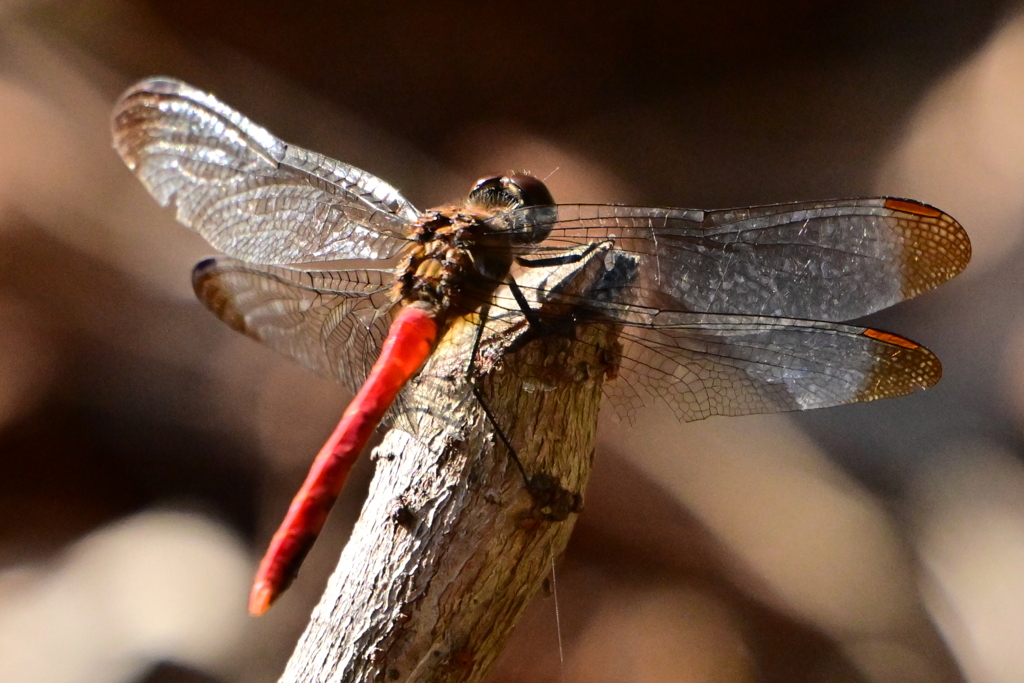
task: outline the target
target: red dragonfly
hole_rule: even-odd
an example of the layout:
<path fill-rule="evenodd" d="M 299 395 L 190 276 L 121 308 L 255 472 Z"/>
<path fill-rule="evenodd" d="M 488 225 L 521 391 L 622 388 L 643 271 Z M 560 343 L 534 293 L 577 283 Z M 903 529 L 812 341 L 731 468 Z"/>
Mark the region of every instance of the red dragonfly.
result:
<path fill-rule="evenodd" d="M 250 598 L 249 611 L 259 615 L 287 587 L 323 525 L 352 464 L 403 389 L 456 318 L 467 315 L 517 317 L 538 334 L 565 334 L 592 323 L 612 324 L 618 331 L 618 369 L 605 390 L 618 412 L 629 420 L 649 400 L 664 400 L 681 420 L 810 409 L 902 395 L 933 385 L 941 377 L 941 364 L 928 349 L 894 334 L 838 323 L 872 313 L 931 289 L 962 271 L 971 257 L 969 237 L 953 218 L 928 205 L 905 199 L 875 198 L 782 204 L 715 211 L 614 205 L 555 204 L 542 182 L 528 175 L 485 178 L 475 184 L 464 204 L 419 212 L 390 185 L 363 170 L 283 142 L 209 94 L 174 79 L 154 78 L 138 83 L 122 96 L 112 118 L 114 146 L 160 205 L 175 204 L 178 219 L 228 256 L 199 262 L 192 276 L 197 297 L 224 322 L 319 373 L 338 379 L 356 394 L 291 505 L 258 570 Z M 516 274 L 528 269 L 570 270 L 585 265 L 600 272 L 585 292 L 533 291 L 528 299 L 516 284 Z M 387 261 L 390 269 L 335 269 L 328 263 L 348 258 Z M 537 302 L 559 300 L 558 319 Z M 513 296 L 496 297 L 498 285 L 509 285 Z"/>

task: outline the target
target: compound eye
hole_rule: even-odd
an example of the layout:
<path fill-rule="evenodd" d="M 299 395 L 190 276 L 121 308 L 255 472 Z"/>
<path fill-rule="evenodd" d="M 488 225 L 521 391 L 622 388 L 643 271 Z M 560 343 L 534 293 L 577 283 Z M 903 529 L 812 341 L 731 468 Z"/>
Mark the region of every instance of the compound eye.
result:
<path fill-rule="evenodd" d="M 468 195 L 470 202 L 476 203 L 480 203 L 482 199 L 497 192 L 500 193 L 503 188 L 502 182 L 503 176 L 486 176 L 477 180 L 472 187 Z"/>
<path fill-rule="evenodd" d="M 551 194 L 542 181 L 525 174 L 514 174 L 510 176 L 487 177 L 476 182 L 468 197 L 469 204 L 492 215 L 489 223 L 492 230 L 507 233 L 515 243 L 533 243 L 541 241 L 547 237 L 557 219 L 557 211 Z"/>
<path fill-rule="evenodd" d="M 510 211 L 525 207 L 554 205 L 554 201 L 549 190 L 540 180 L 525 174 L 517 174 L 509 176 L 498 176 L 482 178 L 475 183 L 469 194 L 469 203 L 490 211 Z"/>
<path fill-rule="evenodd" d="M 501 176 L 483 177 L 475 183 L 468 196 L 468 204 L 488 212 L 502 212 L 518 206 L 518 198 L 511 194 L 505 178 Z"/>
<path fill-rule="evenodd" d="M 510 194 L 517 197 L 518 201 L 516 208 L 527 206 L 549 206 L 554 205 L 553 197 L 544 183 L 531 175 L 521 174 L 515 174 L 502 179 Z"/>

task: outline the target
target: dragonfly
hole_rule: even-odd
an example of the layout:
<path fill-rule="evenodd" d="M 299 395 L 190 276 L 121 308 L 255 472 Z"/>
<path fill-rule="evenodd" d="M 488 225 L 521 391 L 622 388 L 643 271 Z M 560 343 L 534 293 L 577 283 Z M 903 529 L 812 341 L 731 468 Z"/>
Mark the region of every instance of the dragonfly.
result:
<path fill-rule="evenodd" d="M 543 182 L 525 173 L 480 179 L 462 203 L 419 211 L 392 186 L 368 172 L 283 141 L 208 93 L 171 78 L 157 77 L 138 82 L 121 96 L 112 116 L 113 142 L 124 161 L 161 206 L 175 205 L 177 220 L 197 232 L 225 256 L 201 261 L 192 274 L 198 299 L 223 322 L 316 372 L 338 380 L 356 394 L 321 450 L 259 566 L 250 596 L 249 612 L 261 615 L 289 585 L 323 525 L 351 467 L 389 411 L 400 410 L 401 393 L 455 322 L 472 316 L 484 330 L 489 319 L 512 320 L 535 335 L 575 335 L 587 325 L 603 324 L 616 330 L 615 363 L 603 388 L 616 413 L 632 423 L 642 408 L 660 400 L 681 420 L 812 409 L 905 395 L 934 385 L 942 376 L 939 360 L 923 346 L 895 334 L 845 323 L 931 290 L 962 271 L 971 257 L 971 242 L 958 221 L 932 206 L 908 199 L 884 197 L 789 203 L 711 211 L 611 204 L 556 204 Z M 520 286 L 524 272 L 550 269 L 552 285 Z M 590 272 L 586 287 L 561 287 L 556 274 Z M 336 262 L 356 259 L 381 262 L 382 268 L 344 268 Z M 496 343 L 482 332 L 468 358 Z"/>

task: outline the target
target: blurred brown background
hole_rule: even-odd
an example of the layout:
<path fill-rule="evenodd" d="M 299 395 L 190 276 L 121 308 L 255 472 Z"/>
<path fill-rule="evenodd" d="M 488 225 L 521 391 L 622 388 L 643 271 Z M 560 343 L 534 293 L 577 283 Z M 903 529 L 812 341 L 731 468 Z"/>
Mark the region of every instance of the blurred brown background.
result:
<path fill-rule="evenodd" d="M 210 91 L 287 140 L 360 166 L 390 181 L 422 208 L 458 198 L 482 174 L 525 169 L 549 180 L 555 199 L 707 207 L 877 194 L 908 196 L 940 206 L 963 222 L 975 244 L 975 260 L 964 277 L 869 321 L 925 343 L 943 359 L 946 378 L 926 395 L 814 413 L 676 424 L 655 406 L 635 429 L 606 420 L 584 515 L 557 575 L 562 654 L 552 598 L 537 598 L 490 680 L 611 683 L 621 681 L 1024 682 L 1024 171 L 1024 13 L 1007 1 L 720 2 L 423 3 L 385 11 L 370 3 L 285 3 L 266 0 L 7 0 L 0 13 L 0 682 L 192 682 L 275 681 L 337 557 L 373 469 L 364 461 L 293 589 L 258 621 L 245 615 L 245 596 L 256 559 L 349 396 L 220 325 L 191 298 L 189 270 L 210 248 L 156 206 L 110 148 L 107 116 L 119 91 L 146 74 L 171 74 Z"/>

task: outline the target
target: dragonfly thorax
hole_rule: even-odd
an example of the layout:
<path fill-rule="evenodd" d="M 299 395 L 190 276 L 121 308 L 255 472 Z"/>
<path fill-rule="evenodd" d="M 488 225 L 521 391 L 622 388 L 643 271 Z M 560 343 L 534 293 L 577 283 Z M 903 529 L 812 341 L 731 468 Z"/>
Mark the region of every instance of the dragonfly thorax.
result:
<path fill-rule="evenodd" d="M 512 245 L 536 241 L 544 237 L 531 231 L 512 231 L 506 226 L 496 227 L 488 222 L 493 217 L 526 207 L 554 205 L 551 194 L 541 181 L 526 174 L 483 178 L 475 183 L 463 206 L 444 206 L 424 212 L 413 228 L 410 236 L 413 242 L 398 269 L 397 294 L 405 303 L 426 302 L 440 314 L 451 310 L 458 315 L 473 310 L 486 302 L 495 289 L 507 276 L 512 263 Z"/>
<path fill-rule="evenodd" d="M 413 243 L 406 253 L 398 269 L 397 285 L 399 297 L 407 303 L 416 302 L 426 302 L 439 309 L 448 309 L 450 295 L 455 292 L 473 267 L 472 257 L 464 243 L 467 232 L 480 222 L 478 218 L 461 212 L 457 207 L 443 207 L 424 213 L 413 229 L 412 237 Z"/>

